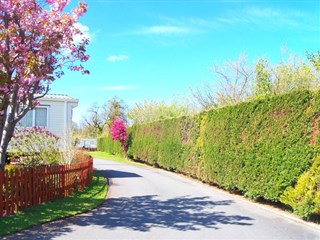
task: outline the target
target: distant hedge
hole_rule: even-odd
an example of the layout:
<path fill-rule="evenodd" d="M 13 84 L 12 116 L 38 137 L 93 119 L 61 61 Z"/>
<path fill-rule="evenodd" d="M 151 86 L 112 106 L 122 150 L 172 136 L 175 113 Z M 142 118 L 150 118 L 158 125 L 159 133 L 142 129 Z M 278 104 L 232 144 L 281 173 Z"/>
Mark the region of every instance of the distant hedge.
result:
<path fill-rule="evenodd" d="M 111 138 L 111 136 L 105 136 L 97 139 L 97 149 L 100 151 L 107 152 L 116 155 L 120 155 L 122 154 L 121 147 L 119 141 L 113 141 Z"/>
<path fill-rule="evenodd" d="M 301 217 L 307 217 L 314 213 L 320 213 L 319 201 L 309 200 L 319 195 L 320 187 L 319 164 L 312 164 L 319 153 L 319 146 L 318 135 L 320 98 L 319 93 L 303 91 L 271 98 L 245 103 L 204 112 L 195 116 L 164 120 L 142 125 L 138 125 L 130 127 L 130 141 L 128 151 L 129 157 L 165 168 L 169 170 L 183 173 L 197 178 L 209 183 L 216 184 L 226 189 L 240 191 L 246 196 L 256 199 L 264 199 L 276 202 L 280 201 L 291 206 Z M 311 181 L 316 184 L 308 191 L 302 191 L 298 189 Z M 305 197 L 308 201 L 308 205 L 302 201 Z"/>

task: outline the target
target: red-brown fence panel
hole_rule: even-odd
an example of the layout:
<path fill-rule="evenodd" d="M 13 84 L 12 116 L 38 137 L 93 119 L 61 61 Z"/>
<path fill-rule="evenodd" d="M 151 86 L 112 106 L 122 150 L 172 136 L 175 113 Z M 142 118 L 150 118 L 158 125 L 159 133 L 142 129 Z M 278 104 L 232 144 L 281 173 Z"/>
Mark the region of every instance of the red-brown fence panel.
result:
<path fill-rule="evenodd" d="M 7 170 L 3 173 L 0 169 L 0 217 L 11 215 L 22 209 L 31 207 L 35 205 L 65 197 L 84 188 L 91 182 L 93 175 L 93 159 L 91 158 L 86 162 L 78 163 L 69 165 L 49 166 L 39 166 L 30 168 L 14 169 L 9 172 Z"/>

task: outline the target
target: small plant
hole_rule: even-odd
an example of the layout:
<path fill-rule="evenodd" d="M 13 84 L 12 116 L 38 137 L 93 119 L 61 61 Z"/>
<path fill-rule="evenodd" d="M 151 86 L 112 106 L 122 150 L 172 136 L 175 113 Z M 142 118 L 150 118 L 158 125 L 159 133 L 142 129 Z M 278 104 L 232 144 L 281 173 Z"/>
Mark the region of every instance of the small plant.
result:
<path fill-rule="evenodd" d="M 44 164 L 54 164 L 58 163 L 60 159 L 59 148 L 59 138 L 45 129 L 41 127 L 34 127 L 28 128 L 16 129 L 14 135 L 10 144 L 10 149 L 13 155 L 17 156 L 21 158 L 23 163 L 27 166 L 32 166 Z"/>

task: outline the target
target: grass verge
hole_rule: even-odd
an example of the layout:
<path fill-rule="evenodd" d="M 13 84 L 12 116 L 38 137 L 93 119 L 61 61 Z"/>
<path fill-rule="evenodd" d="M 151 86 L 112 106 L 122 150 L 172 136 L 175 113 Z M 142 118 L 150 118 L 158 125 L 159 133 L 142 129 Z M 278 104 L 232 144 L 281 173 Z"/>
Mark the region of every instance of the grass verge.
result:
<path fill-rule="evenodd" d="M 97 151 L 93 152 L 87 152 L 87 154 L 93 156 L 91 157 L 100 159 L 109 160 L 126 164 L 130 164 L 140 166 L 145 166 L 143 167 L 147 166 L 143 164 L 138 162 L 135 162 L 124 157 L 116 155 L 113 155 L 109 153 L 100 151 Z"/>
<path fill-rule="evenodd" d="M 4 236 L 17 231 L 37 225 L 43 223 L 66 217 L 82 213 L 95 208 L 101 204 L 104 200 L 106 195 L 108 186 L 105 178 L 99 173 L 95 170 L 92 182 L 85 188 L 80 192 L 58 200 L 41 204 L 28 209 L 25 209 L 15 215 L 0 218 L 0 236 Z"/>

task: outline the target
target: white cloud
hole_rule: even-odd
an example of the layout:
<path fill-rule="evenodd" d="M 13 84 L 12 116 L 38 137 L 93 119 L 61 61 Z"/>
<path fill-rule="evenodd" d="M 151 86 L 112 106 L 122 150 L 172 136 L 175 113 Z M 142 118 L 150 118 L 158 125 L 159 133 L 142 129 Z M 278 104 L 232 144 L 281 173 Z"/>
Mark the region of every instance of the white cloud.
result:
<path fill-rule="evenodd" d="M 267 7 L 266 8 L 260 7 L 251 7 L 245 8 L 241 10 L 233 11 L 229 12 L 229 14 L 216 18 L 215 21 L 220 24 L 224 26 L 229 25 L 238 25 L 240 24 L 253 26 L 257 26 L 265 28 L 271 28 L 275 29 L 290 28 L 304 30 L 319 30 L 317 17 L 304 12 L 291 9 L 286 9 L 286 10 Z"/>
<path fill-rule="evenodd" d="M 111 55 L 113 56 L 109 56 L 107 59 L 108 62 L 112 62 L 123 61 L 127 60 L 130 58 L 126 55 Z"/>
<path fill-rule="evenodd" d="M 74 42 L 77 43 L 81 42 L 82 39 L 85 38 L 89 39 L 89 41 L 93 41 L 92 40 L 94 36 L 94 34 L 90 33 L 90 31 L 89 27 L 78 22 L 74 24 L 75 27 L 79 29 L 82 33 L 83 34 L 78 34 L 74 36 Z"/>
<path fill-rule="evenodd" d="M 177 26 L 159 25 L 155 25 L 157 26 L 146 27 L 142 29 L 135 32 L 137 34 L 145 35 L 154 34 L 186 34 L 191 33 L 191 29 L 184 27 Z"/>
<path fill-rule="evenodd" d="M 109 91 L 124 91 L 132 89 L 132 87 L 124 85 L 120 85 L 118 86 L 104 86 L 100 88 L 100 90 Z"/>
<path fill-rule="evenodd" d="M 281 16 L 281 13 L 278 11 L 274 9 L 270 8 L 252 7 L 251 7 L 246 10 L 246 11 L 248 14 L 253 16 L 265 18 L 264 17 L 270 18 L 268 17 L 274 17 Z"/>

